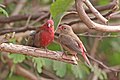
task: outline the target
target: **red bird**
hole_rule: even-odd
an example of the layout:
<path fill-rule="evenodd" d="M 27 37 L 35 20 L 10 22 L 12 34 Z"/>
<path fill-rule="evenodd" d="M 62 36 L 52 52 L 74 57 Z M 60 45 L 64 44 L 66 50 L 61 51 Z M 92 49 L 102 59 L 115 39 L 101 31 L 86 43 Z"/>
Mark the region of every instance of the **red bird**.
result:
<path fill-rule="evenodd" d="M 88 59 L 86 55 L 86 50 L 82 42 L 73 31 L 71 27 L 68 25 L 61 25 L 61 27 L 60 25 L 58 29 L 60 30 L 60 31 L 58 39 L 59 43 L 62 43 L 60 44 L 64 47 L 63 48 L 69 51 L 71 55 L 75 56 L 77 60 L 77 54 L 75 53 L 81 54 L 85 60 L 89 65 L 91 65 L 89 60 Z"/>
<path fill-rule="evenodd" d="M 33 33 L 31 35 L 29 38 L 28 43 L 28 45 L 35 47 L 42 48 L 40 47 L 46 48 L 54 39 L 54 24 L 53 20 L 49 20 L 40 27 Z M 32 40 L 31 41 L 31 39 L 32 39 Z"/>

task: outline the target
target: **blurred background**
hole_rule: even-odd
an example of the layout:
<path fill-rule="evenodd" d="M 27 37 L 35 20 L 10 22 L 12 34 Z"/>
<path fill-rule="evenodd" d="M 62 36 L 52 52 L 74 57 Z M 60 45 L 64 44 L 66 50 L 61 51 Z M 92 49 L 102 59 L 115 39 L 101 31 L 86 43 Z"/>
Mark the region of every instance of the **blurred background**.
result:
<path fill-rule="evenodd" d="M 118 32 L 111 33 L 101 32 L 94 30 L 88 29 L 86 25 L 80 20 L 78 15 L 76 13 L 75 4 L 74 0 L 0 0 L 0 39 L 1 39 L 6 36 L 5 35 L 13 33 L 11 32 L 16 32 L 14 38 L 10 39 L 9 40 L 10 43 L 18 44 L 22 44 L 23 45 L 26 43 L 24 39 L 29 35 L 31 30 L 35 30 L 37 26 L 38 27 L 41 26 L 46 20 L 50 19 L 50 16 L 52 16 L 54 21 L 55 21 L 55 30 L 59 23 L 71 25 L 74 31 L 80 38 L 84 44 L 87 50 L 90 55 L 103 63 L 111 68 L 118 69 L 120 69 L 120 33 Z M 120 80 L 120 73 L 116 71 L 112 71 L 95 62 L 91 60 L 92 63 L 94 67 L 91 69 L 87 66 L 85 65 L 84 61 L 80 55 L 80 60 L 78 65 L 74 65 L 58 61 L 42 58 L 36 58 L 31 56 L 27 56 L 20 54 L 12 54 L 4 52 L 0 52 L 0 80 Z M 109 20 L 108 25 L 120 25 L 120 17 L 119 10 L 118 8 L 116 12 L 113 11 L 113 7 L 117 5 L 113 4 L 115 0 L 90 0 L 93 5 L 99 10 L 101 14 Z M 54 42 L 48 46 L 48 49 L 55 51 L 61 51 L 60 45 L 55 42 Z M 86 6 L 83 7 L 86 9 L 86 13 L 90 16 L 91 19 L 98 23 L 102 23 L 100 21 L 96 19 L 89 9 L 88 10 Z M 109 14 L 113 14 L 112 16 Z"/>

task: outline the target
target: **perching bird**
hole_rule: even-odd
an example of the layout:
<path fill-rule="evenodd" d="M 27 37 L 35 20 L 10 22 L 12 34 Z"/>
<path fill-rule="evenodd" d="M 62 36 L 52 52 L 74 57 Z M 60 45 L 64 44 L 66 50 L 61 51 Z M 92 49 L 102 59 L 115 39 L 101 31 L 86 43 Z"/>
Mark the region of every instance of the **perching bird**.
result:
<path fill-rule="evenodd" d="M 86 55 L 86 50 L 82 42 L 81 41 L 73 31 L 71 27 L 68 25 L 60 25 L 58 29 L 60 31 L 59 35 L 58 40 L 63 47 L 64 48 L 69 51 L 71 55 L 75 56 L 77 59 L 77 53 L 80 54 L 82 53 L 82 55 L 86 62 L 90 65 L 91 65 L 89 60 L 88 59 Z"/>
<path fill-rule="evenodd" d="M 53 20 L 48 20 L 48 21 L 38 28 L 37 27 L 36 31 L 31 34 L 28 40 L 28 44 L 27 45 L 39 48 L 41 48 L 41 47 L 46 49 L 46 48 L 54 39 L 54 24 Z"/>

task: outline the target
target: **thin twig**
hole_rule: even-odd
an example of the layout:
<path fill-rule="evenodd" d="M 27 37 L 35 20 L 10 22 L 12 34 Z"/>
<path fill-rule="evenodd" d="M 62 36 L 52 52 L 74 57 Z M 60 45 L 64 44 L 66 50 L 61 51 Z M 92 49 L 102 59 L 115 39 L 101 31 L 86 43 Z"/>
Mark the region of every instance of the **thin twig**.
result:
<path fill-rule="evenodd" d="M 87 53 L 85 54 L 92 60 L 99 64 L 106 69 L 112 71 L 116 72 L 120 72 L 120 69 L 117 69 L 106 66 L 104 63 L 94 58 Z"/>
<path fill-rule="evenodd" d="M 2 24 L 7 23 L 18 21 L 20 21 L 27 20 L 29 16 L 31 16 L 31 20 L 35 20 L 39 18 L 39 17 L 44 18 L 42 20 L 46 18 L 48 18 L 49 14 L 48 12 L 46 13 L 45 14 L 43 10 L 42 12 L 41 12 L 38 14 L 31 15 L 31 14 L 18 15 L 7 17 L 0 17 L 0 23 L 4 23 Z M 41 20 L 41 19 L 40 18 L 40 20 Z"/>
<path fill-rule="evenodd" d="M 105 38 L 115 38 L 120 37 L 120 35 L 109 35 L 111 34 L 105 35 L 96 35 L 88 34 L 90 35 L 86 34 L 76 34 L 79 36 L 89 37 L 96 38 L 102 38 L 100 37 Z"/>

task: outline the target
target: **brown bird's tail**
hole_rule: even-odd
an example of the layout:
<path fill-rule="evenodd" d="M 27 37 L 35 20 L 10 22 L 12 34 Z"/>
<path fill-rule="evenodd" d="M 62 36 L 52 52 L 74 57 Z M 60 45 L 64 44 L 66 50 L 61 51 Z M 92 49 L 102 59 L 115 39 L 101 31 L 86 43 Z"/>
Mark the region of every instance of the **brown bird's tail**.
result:
<path fill-rule="evenodd" d="M 82 55 L 85 60 L 88 64 L 89 65 L 91 66 L 91 64 L 89 60 L 86 55 L 86 54 L 82 45 L 80 45 Z"/>

